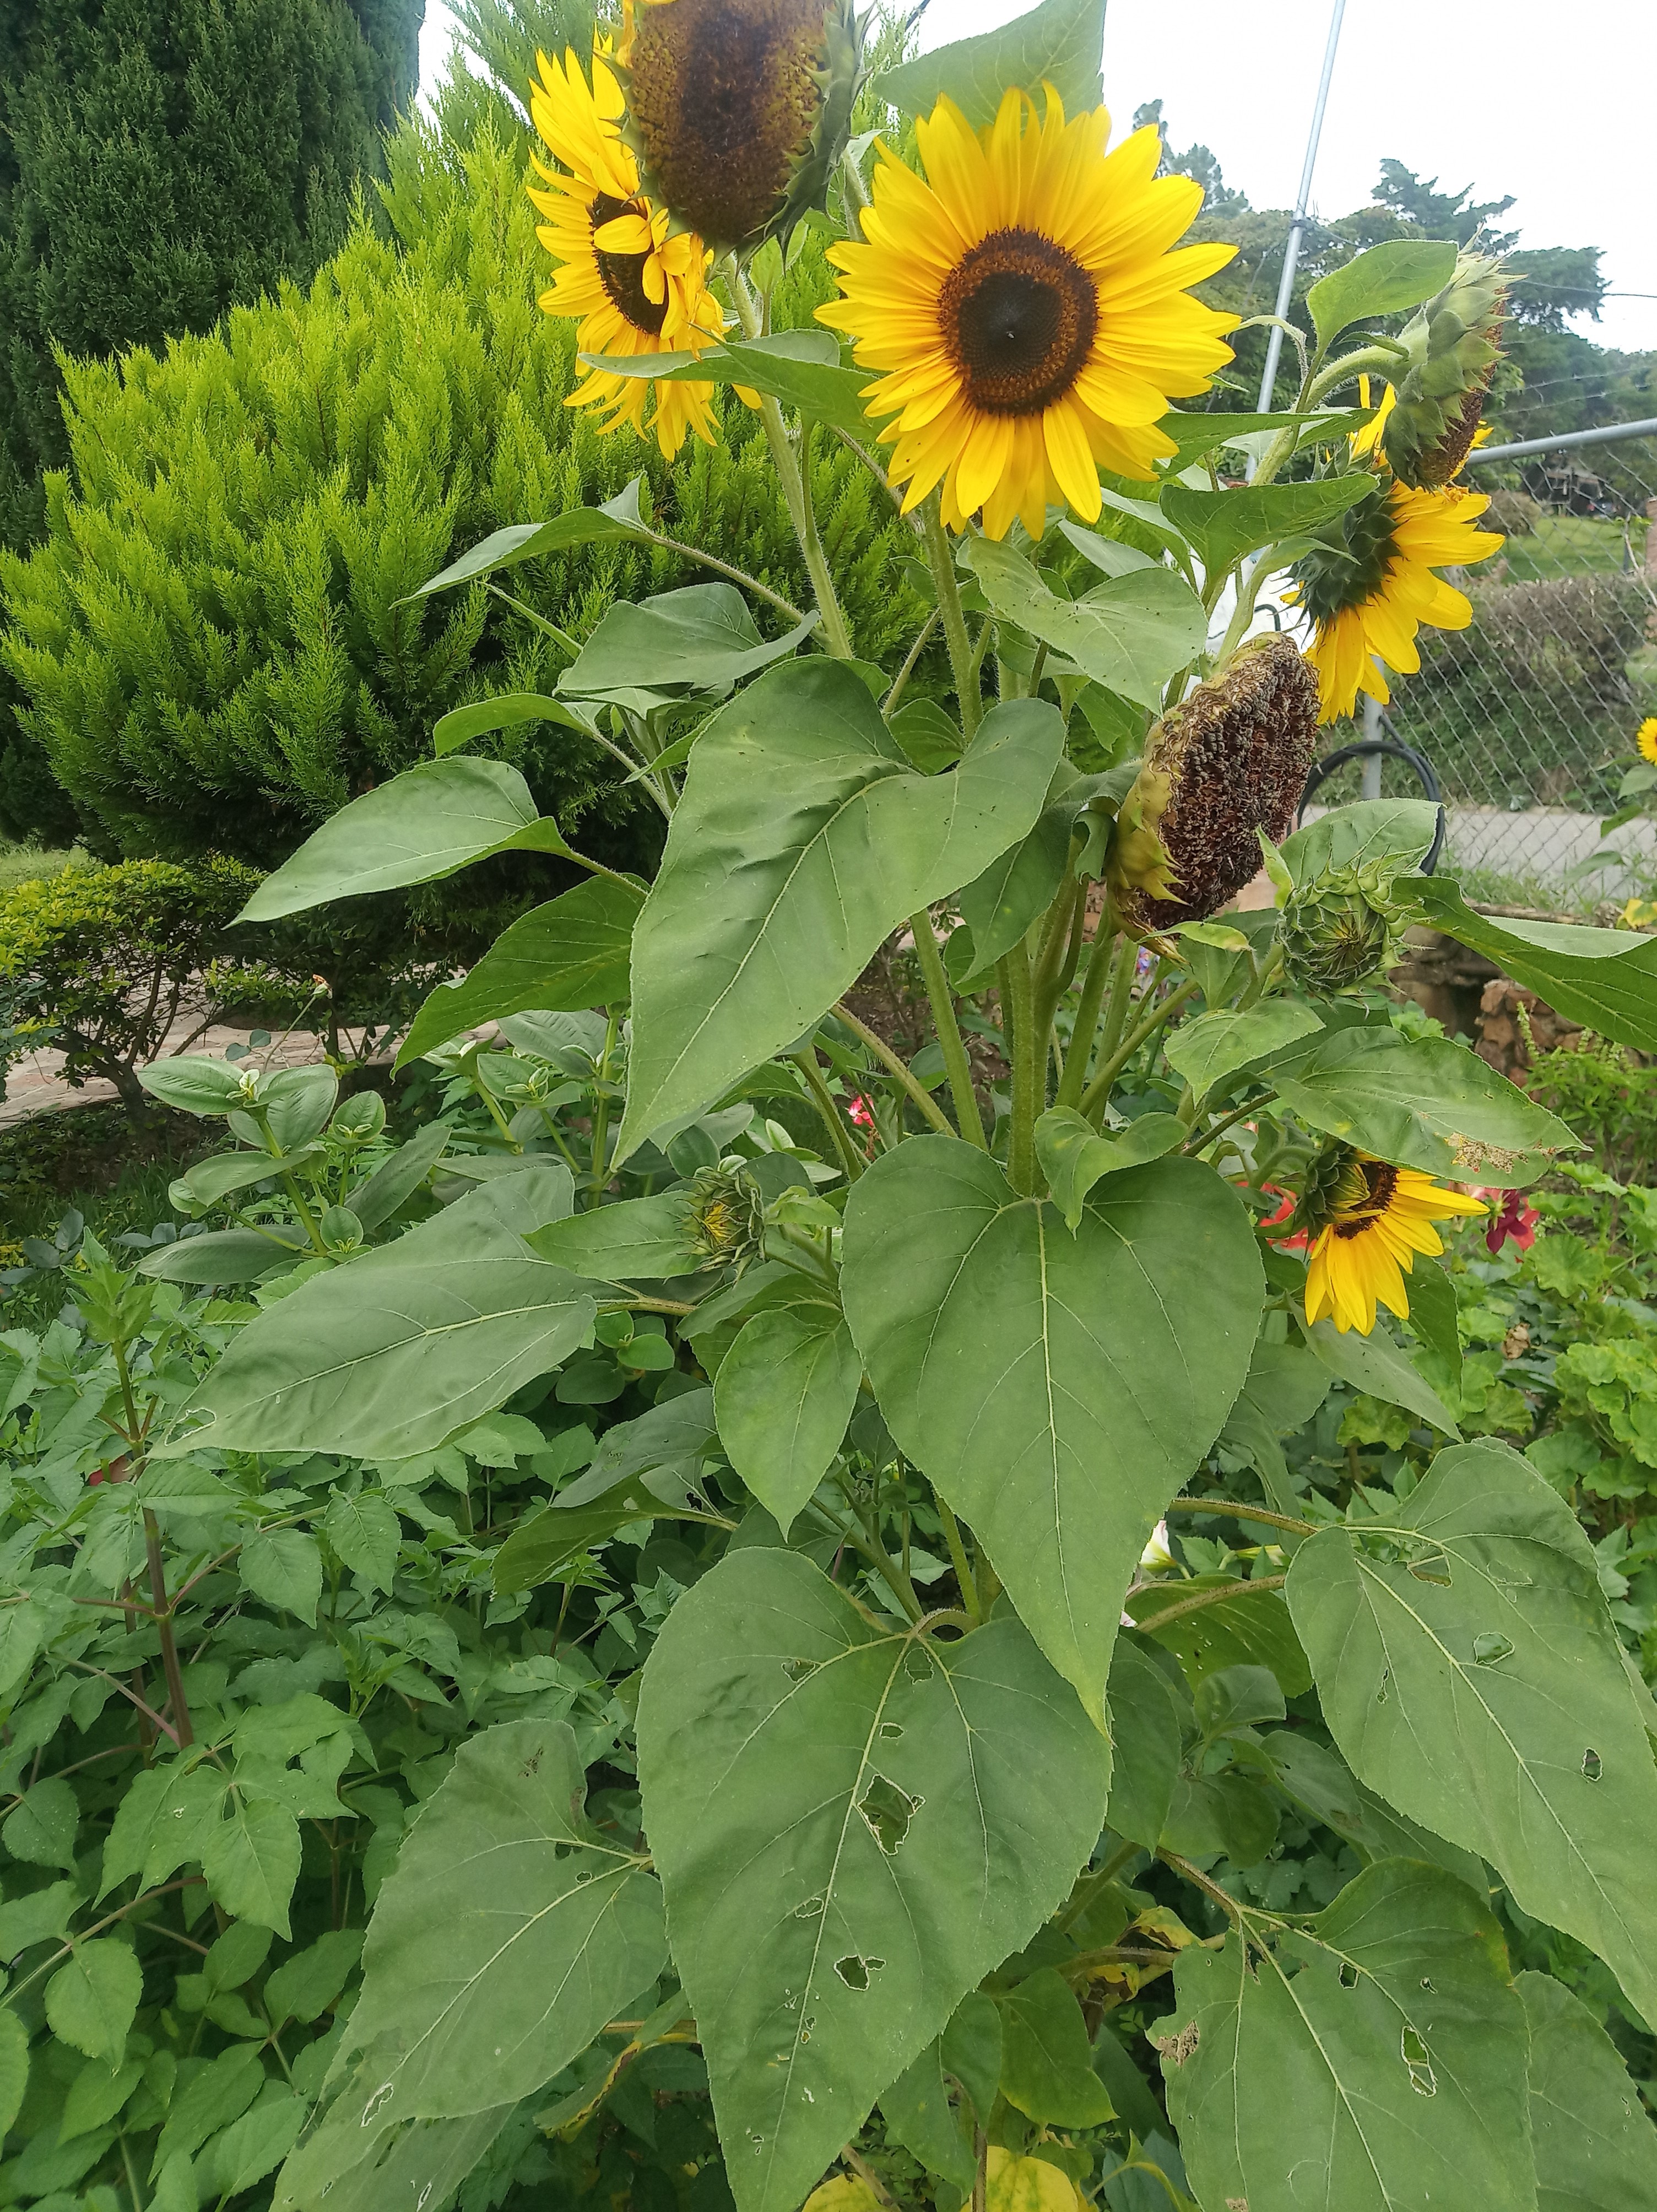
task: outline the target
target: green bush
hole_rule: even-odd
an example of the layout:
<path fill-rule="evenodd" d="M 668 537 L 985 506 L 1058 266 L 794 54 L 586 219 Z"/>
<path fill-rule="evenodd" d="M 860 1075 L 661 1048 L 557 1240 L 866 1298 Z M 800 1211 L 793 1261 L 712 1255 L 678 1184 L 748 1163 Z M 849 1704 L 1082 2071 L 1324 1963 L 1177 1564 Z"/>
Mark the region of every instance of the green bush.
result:
<path fill-rule="evenodd" d="M 72 473 L 50 479 L 49 540 L 28 557 L 0 561 L 0 580 L 15 626 L 3 656 L 31 702 L 21 720 L 106 851 L 175 857 L 217 849 L 257 866 L 272 866 L 342 803 L 429 753 L 432 723 L 446 710 L 494 691 L 550 690 L 570 651 L 544 624 L 583 637 L 613 599 L 703 580 L 706 574 L 669 555 L 594 547 L 523 567 L 509 580 L 522 612 L 482 586 L 418 606 L 398 604 L 452 556 L 502 524 L 609 497 L 642 469 L 669 527 L 804 601 L 807 586 L 753 415 L 730 401 L 723 445 L 687 451 L 672 470 L 626 432 L 603 440 L 564 402 L 571 387 L 574 327 L 544 318 L 535 302 L 545 267 L 521 178 L 521 155 L 484 127 L 463 155 L 412 125 L 393 143 L 386 203 L 397 239 L 381 237 L 366 216 L 310 289 L 233 312 L 218 332 L 67 372 Z M 660 821 L 596 746 L 550 725 L 528 725 L 490 744 L 525 771 L 539 801 L 602 860 L 653 862 Z M 920 617 L 892 569 L 905 533 L 856 459 L 838 447 L 818 453 L 814 483 L 824 532 L 864 651 L 879 654 Z M 819 252 L 789 282 L 826 297 L 828 277 Z"/>
<path fill-rule="evenodd" d="M 145 1109 L 137 1069 L 157 1054 L 181 1014 L 204 1026 L 229 1012 L 287 1021 L 312 1006 L 308 1026 L 327 1028 L 335 1048 L 341 1019 L 383 1020 L 404 1013 L 432 979 L 427 971 L 387 972 L 359 955 L 351 936 L 330 929 L 326 939 L 294 924 L 283 932 L 231 935 L 230 925 L 261 878 L 237 861 L 215 857 L 190 866 L 156 861 L 130 862 L 105 869 L 71 869 L 49 880 L 29 882 L 0 896 L 0 1052 L 8 1030 L 50 1042 L 66 1052 L 65 1077 L 73 1086 L 95 1076 L 112 1081 L 129 1109 Z"/>

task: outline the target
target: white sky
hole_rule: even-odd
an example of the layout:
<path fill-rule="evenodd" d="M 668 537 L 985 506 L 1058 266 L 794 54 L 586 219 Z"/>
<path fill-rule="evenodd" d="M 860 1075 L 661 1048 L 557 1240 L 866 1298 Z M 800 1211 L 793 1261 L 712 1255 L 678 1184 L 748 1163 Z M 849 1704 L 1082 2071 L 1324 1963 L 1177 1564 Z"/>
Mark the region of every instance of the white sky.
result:
<path fill-rule="evenodd" d="M 1657 348 L 1657 5 L 1648 0 L 1386 0 L 1386 6 L 1348 4 L 1314 180 L 1313 210 L 1335 216 L 1368 203 L 1382 157 L 1391 155 L 1451 191 L 1471 183 L 1479 198 L 1517 195 L 1508 221 L 1528 246 L 1599 245 L 1613 293 L 1654 295 L 1607 299 L 1599 322 L 1575 325 L 1596 342 L 1629 349 Z M 1140 103 L 1160 96 L 1174 144 L 1206 143 L 1257 208 L 1293 205 L 1331 16 L 1329 0 L 1109 0 L 1104 91 L 1119 131 Z M 922 32 L 929 47 L 992 27 L 1025 11 L 1017 0 L 932 0 Z M 421 48 L 423 87 L 440 73 L 454 34 L 442 0 L 429 0 Z"/>

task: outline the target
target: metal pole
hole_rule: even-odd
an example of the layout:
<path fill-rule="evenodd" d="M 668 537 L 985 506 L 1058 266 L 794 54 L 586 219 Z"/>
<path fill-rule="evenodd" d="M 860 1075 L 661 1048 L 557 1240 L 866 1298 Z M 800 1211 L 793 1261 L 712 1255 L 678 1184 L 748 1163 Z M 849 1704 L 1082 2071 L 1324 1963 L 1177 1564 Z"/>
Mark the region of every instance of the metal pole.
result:
<path fill-rule="evenodd" d="M 1326 48 L 1313 112 L 1302 173 L 1274 312 L 1280 321 L 1286 317 L 1291 299 L 1319 141 L 1343 21 L 1345 0 L 1334 0 Z M 1258 405 L 1259 412 L 1270 412 L 1283 339 L 1282 330 L 1274 326 L 1270 332 L 1267 357 L 1259 390 Z"/>
<path fill-rule="evenodd" d="M 1473 465 L 1657 434 L 1657 417 L 1479 449 L 1469 453 L 1466 465 Z"/>
<path fill-rule="evenodd" d="M 1376 752 L 1365 757 L 1362 764 L 1361 797 L 1366 800 L 1379 800 L 1381 796 L 1382 756 Z M 1383 738 L 1382 705 L 1379 700 L 1366 692 L 1362 700 L 1362 725 L 1364 740 L 1373 742 Z"/>

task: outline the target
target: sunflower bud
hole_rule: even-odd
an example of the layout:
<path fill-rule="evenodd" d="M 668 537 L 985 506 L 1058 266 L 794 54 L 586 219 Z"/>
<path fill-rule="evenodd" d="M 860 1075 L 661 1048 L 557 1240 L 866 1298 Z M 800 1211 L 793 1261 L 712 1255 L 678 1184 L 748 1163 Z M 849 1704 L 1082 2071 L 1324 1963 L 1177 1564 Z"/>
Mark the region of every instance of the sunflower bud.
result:
<path fill-rule="evenodd" d="M 1278 926 L 1287 979 L 1295 986 L 1324 996 L 1357 987 L 1388 964 L 1392 933 L 1402 915 L 1391 898 L 1392 872 L 1382 864 L 1332 869 L 1297 889 L 1283 907 Z"/>
<path fill-rule="evenodd" d="M 846 144 L 854 102 L 863 75 L 862 27 L 850 0 L 640 0 L 624 51 L 628 90 L 627 136 L 637 156 L 645 191 L 670 210 L 676 227 L 692 229 L 716 249 L 749 254 L 770 236 L 784 237 L 809 207 L 824 205 L 831 178 Z"/>
<path fill-rule="evenodd" d="M 1246 644 L 1221 677 L 1208 681 L 1165 716 L 1152 735 L 1142 769 L 1121 811 L 1110 869 L 1118 908 L 1130 927 L 1142 933 L 1167 930 L 1181 921 L 1204 919 L 1223 907 L 1260 868 L 1259 830 L 1280 842 L 1292 826 L 1312 763 L 1319 702 L 1317 676 L 1288 638 L 1274 634 Z"/>
<path fill-rule="evenodd" d="M 687 1226 L 691 1244 L 707 1264 L 733 1267 L 738 1275 L 764 1253 L 765 1200 L 758 1182 L 741 1166 L 721 1164 L 701 1169 L 690 1185 Z"/>
<path fill-rule="evenodd" d="M 1417 312 L 1399 336 L 1410 358 L 1393 378 L 1396 401 L 1382 429 L 1382 446 L 1386 461 L 1400 481 L 1413 489 L 1440 489 L 1452 481 L 1465 461 L 1479 428 L 1485 398 L 1497 361 L 1507 291 L 1498 258 L 1463 254 L 1447 286 Z"/>

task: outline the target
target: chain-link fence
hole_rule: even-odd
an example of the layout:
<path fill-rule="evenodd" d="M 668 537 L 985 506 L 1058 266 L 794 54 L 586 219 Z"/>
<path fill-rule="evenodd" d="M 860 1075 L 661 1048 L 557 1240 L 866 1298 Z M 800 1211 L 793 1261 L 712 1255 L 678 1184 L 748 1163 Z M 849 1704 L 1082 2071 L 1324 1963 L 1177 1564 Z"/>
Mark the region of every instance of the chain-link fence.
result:
<path fill-rule="evenodd" d="M 1586 913 L 1606 897 L 1623 898 L 1657 882 L 1657 824 L 1630 823 L 1607 842 L 1632 864 L 1584 869 L 1607 849 L 1599 838 L 1643 716 L 1657 714 L 1657 432 L 1589 445 L 1553 444 L 1549 451 L 1473 465 L 1468 480 L 1493 495 L 1489 524 L 1508 536 L 1500 556 L 1453 578 L 1473 599 L 1474 623 L 1465 632 L 1422 631 L 1422 672 L 1392 683 L 1392 703 L 1378 729 L 1343 725 L 1328 733 L 1336 744 L 1365 734 L 1398 738 L 1427 756 L 1441 785 L 1448 817 L 1448 859 L 1474 895 L 1487 900 Z M 1596 395 L 1575 379 L 1568 385 L 1532 386 L 1505 402 L 1490 444 L 1501 447 L 1547 435 L 1562 416 L 1592 419 Z M 1387 759 L 1379 787 L 1389 795 L 1420 793 L 1410 767 Z M 1318 794 L 1321 801 L 1358 795 L 1362 770 L 1355 763 Z"/>

